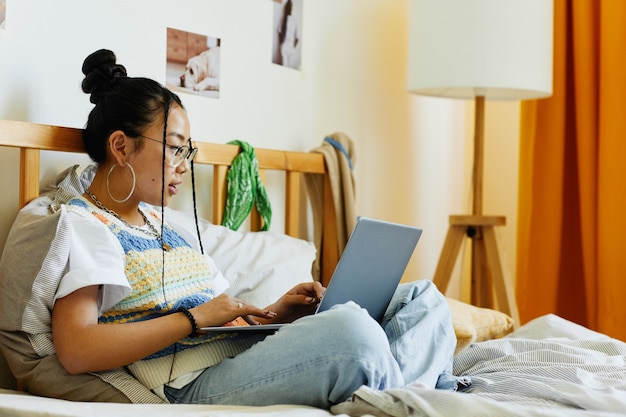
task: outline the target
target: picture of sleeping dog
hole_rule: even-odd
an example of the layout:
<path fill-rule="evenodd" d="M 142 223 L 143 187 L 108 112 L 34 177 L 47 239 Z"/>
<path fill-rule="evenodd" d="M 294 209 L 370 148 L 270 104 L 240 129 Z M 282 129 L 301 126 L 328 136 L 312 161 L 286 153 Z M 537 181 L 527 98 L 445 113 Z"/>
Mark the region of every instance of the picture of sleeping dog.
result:
<path fill-rule="evenodd" d="M 185 71 L 180 77 L 180 86 L 186 88 L 190 88 L 196 91 L 215 90 L 219 90 L 220 78 L 220 46 L 213 46 L 189 59 L 186 65 Z"/>

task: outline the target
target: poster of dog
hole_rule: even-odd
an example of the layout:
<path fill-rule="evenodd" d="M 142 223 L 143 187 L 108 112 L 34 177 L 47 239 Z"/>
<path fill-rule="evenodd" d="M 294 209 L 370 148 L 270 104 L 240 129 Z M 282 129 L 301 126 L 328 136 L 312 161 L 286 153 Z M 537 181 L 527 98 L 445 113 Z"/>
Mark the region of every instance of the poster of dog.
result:
<path fill-rule="evenodd" d="M 221 43 L 219 38 L 185 31 L 167 27 L 167 44 L 166 83 L 168 88 L 181 92 L 215 98 L 219 98 L 220 88 L 220 59 Z"/>

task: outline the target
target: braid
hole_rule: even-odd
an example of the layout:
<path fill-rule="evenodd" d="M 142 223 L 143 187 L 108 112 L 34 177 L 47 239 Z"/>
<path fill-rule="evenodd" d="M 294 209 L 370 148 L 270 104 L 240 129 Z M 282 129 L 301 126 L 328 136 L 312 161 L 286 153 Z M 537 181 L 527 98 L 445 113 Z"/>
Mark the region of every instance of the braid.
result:
<path fill-rule="evenodd" d="M 165 165 L 166 145 L 165 141 L 167 129 L 167 125 L 170 102 L 169 98 L 165 96 L 164 103 L 164 117 L 163 140 L 162 165 L 161 198 L 160 212 L 161 216 L 160 235 L 161 245 L 164 246 L 164 224 L 165 223 L 164 212 L 165 179 L 164 177 Z M 162 264 L 161 279 L 162 289 L 165 306 L 169 311 L 169 305 L 165 289 L 165 285 L 164 281 L 165 277 L 165 251 L 162 249 Z"/>
<path fill-rule="evenodd" d="M 165 211 L 164 205 L 165 187 L 165 179 L 164 175 L 165 171 L 166 151 L 167 125 L 171 100 L 167 94 L 164 98 L 164 120 L 162 138 L 163 136 L 162 154 L 161 202 L 160 208 L 161 218 L 161 244 L 164 244 L 163 235 L 164 237 Z M 164 301 L 167 310 L 169 313 L 169 304 L 167 298 L 164 279 L 165 277 L 165 250 L 162 250 L 162 260 L 161 283 Z M 177 350 L 177 344 L 173 344 L 173 350 L 172 361 L 171 361 L 167 385 L 172 381 L 173 371 Z"/>
<path fill-rule="evenodd" d="M 166 152 L 167 125 L 170 107 L 171 100 L 169 96 L 166 96 L 164 100 L 164 117 L 163 132 L 162 136 L 163 140 L 162 147 L 162 166 L 161 197 L 161 237 L 163 237 L 164 227 L 164 208 L 165 186 L 165 181 L 164 174 L 165 170 Z"/>
<path fill-rule="evenodd" d="M 201 253 L 204 254 L 204 251 L 198 221 L 198 217 L 196 199 L 195 182 L 194 167 L 194 163 L 191 159 L 191 177 L 192 189 L 193 209 L 197 236 L 199 243 Z M 189 146 L 192 146 L 191 142 Z"/>

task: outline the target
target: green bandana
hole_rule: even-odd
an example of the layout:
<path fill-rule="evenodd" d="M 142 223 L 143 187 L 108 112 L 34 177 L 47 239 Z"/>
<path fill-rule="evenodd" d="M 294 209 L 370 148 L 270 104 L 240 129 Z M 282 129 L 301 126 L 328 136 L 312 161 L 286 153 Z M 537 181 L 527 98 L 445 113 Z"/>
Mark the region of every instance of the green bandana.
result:
<path fill-rule="evenodd" d="M 241 148 L 241 152 L 236 156 L 227 174 L 227 182 L 228 188 L 226 205 L 222 225 L 232 230 L 237 230 L 252 210 L 253 205 L 255 205 L 263 221 L 262 231 L 268 231 L 271 221 L 271 205 L 259 175 L 258 162 L 253 147 L 246 142 L 237 140 L 234 140 L 227 143 L 237 145 Z"/>

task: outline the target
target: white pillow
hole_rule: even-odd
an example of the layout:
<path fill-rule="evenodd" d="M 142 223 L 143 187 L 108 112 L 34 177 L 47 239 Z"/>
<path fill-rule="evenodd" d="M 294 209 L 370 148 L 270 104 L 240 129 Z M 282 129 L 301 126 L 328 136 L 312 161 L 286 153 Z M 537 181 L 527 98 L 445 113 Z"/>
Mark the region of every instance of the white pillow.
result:
<path fill-rule="evenodd" d="M 234 231 L 219 225 L 215 225 L 204 219 L 199 219 L 199 228 L 205 253 L 211 256 L 230 284 L 229 288 L 226 292 L 243 300 L 247 303 L 261 307 L 269 305 L 298 283 L 313 280 L 312 265 L 316 255 L 316 250 L 313 243 L 281 234 L 270 232 L 248 232 Z M 168 208 L 165 214 L 166 221 L 171 223 L 190 222 L 186 227 L 195 231 L 194 216 Z"/>

